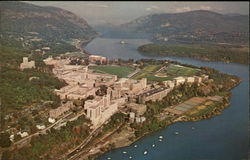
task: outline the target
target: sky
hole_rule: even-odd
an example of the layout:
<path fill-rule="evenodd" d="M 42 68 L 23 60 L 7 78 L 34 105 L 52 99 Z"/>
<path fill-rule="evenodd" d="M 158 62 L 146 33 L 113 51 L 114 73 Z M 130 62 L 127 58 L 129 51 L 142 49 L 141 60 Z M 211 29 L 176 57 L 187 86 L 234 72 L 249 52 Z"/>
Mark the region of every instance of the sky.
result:
<path fill-rule="evenodd" d="M 210 1 L 204 2 L 198 1 L 177 1 L 143 1 L 81 1 L 30 1 L 26 3 L 31 3 L 36 5 L 45 6 L 52 6 L 62 8 L 70 11 L 84 18 L 89 24 L 94 25 L 110 23 L 115 24 L 120 24 L 128 22 L 137 18 L 143 16 L 156 13 L 175 13 L 196 10 L 208 10 L 213 11 L 224 14 L 232 13 L 245 14 L 249 14 L 249 2 L 238 1 L 232 2 L 228 1 L 218 2 Z"/>

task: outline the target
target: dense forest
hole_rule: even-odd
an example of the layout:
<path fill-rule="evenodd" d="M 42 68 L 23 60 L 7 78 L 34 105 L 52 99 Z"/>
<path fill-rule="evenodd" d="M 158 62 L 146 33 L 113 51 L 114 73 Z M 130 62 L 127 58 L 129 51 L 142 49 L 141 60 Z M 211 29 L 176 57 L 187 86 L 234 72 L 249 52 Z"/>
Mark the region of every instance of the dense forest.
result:
<path fill-rule="evenodd" d="M 32 4 L 21 2 L 0 2 L 1 16 L 1 28 L 0 33 L 3 34 L 9 33 L 21 35 L 23 36 L 32 33 L 41 38 L 47 40 L 51 40 L 58 41 L 62 40 L 75 38 L 86 39 L 91 39 L 91 37 L 95 36 L 96 32 L 92 29 L 84 19 L 68 11 L 59 8 L 53 7 L 45 7 L 37 6 Z"/>
<path fill-rule="evenodd" d="M 249 47 L 243 47 L 224 45 L 197 45 L 177 44 L 147 44 L 139 47 L 138 50 L 143 54 L 155 56 L 169 56 L 186 57 L 207 61 L 216 61 L 231 62 L 244 64 L 248 64 L 248 59 Z"/>
<path fill-rule="evenodd" d="M 4 123 L 3 116 L 11 112 L 16 111 L 21 111 L 25 107 L 33 105 L 42 103 L 46 101 L 54 101 L 53 106 L 57 107 L 60 101 L 59 97 L 54 94 L 53 91 L 56 87 L 58 89 L 66 84 L 55 77 L 51 71 L 51 66 L 46 66 L 42 60 L 42 57 L 29 55 L 29 51 L 22 49 L 24 48 L 19 47 L 14 43 L 10 44 L 0 45 L 0 65 L 1 69 L 0 76 L 1 77 L 0 81 L 1 85 L 0 84 L 1 109 L 1 123 Z M 28 56 L 30 60 L 35 60 L 36 65 L 36 69 L 26 69 L 20 72 L 19 66 L 24 56 Z M 30 79 L 31 77 L 37 77 L 31 80 Z"/>

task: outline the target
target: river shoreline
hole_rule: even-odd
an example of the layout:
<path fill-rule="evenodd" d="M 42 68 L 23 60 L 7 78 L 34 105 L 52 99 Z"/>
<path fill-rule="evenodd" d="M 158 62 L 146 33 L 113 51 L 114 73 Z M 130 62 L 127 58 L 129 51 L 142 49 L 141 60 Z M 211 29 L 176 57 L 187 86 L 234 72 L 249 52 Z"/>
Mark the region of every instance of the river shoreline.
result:
<path fill-rule="evenodd" d="M 235 59 L 235 57 L 234 57 L 237 51 L 236 49 L 236 51 L 228 49 L 226 52 L 235 52 L 235 53 L 228 56 L 224 55 L 223 57 L 222 55 L 218 56 L 222 51 L 221 48 L 217 48 L 221 50 L 217 53 L 218 55 L 214 56 L 209 56 L 204 53 L 200 53 L 194 49 L 195 50 L 191 50 L 188 52 L 197 52 L 196 54 L 192 54 L 190 55 L 186 53 L 189 53 L 184 49 L 188 49 L 186 46 L 186 48 L 180 45 L 177 49 L 181 50 L 182 48 L 182 51 L 178 51 L 174 50 L 171 47 L 175 47 L 170 45 L 170 47 L 169 49 L 164 49 L 157 45 L 162 45 L 157 43 L 151 43 L 153 44 L 148 44 L 139 46 L 137 49 L 137 50 L 140 54 L 144 56 L 161 57 L 168 57 L 170 56 L 182 58 L 189 58 L 205 62 L 215 62 L 232 63 L 236 63 L 246 65 L 250 64 L 249 63 L 249 61 L 245 61 L 247 60 L 243 58 L 241 59 Z M 216 44 L 212 44 L 214 45 L 208 45 L 211 47 L 205 49 L 209 50 L 217 47 Z M 239 55 L 244 55 L 246 59 L 247 57 L 245 54 L 248 52 L 241 52 L 239 49 L 238 54 Z M 168 45 L 165 44 L 167 48 Z M 166 51 L 169 50 L 170 50 L 170 52 Z M 149 47 L 152 46 L 152 48 Z"/>
<path fill-rule="evenodd" d="M 89 156 L 91 157 L 86 157 L 84 156 L 80 158 L 86 160 L 96 160 L 96 159 L 109 151 L 116 149 L 117 149 L 130 146 L 131 145 L 144 137 L 152 133 L 165 129 L 169 126 L 175 123 L 180 122 L 193 122 L 208 119 L 210 119 L 223 113 L 222 112 L 222 111 L 227 108 L 230 104 L 231 103 L 227 103 L 219 107 L 223 110 L 220 112 L 210 112 L 213 114 L 211 114 L 207 117 L 206 118 L 202 117 L 197 117 L 197 119 L 185 119 L 179 120 L 181 119 L 176 118 L 176 120 L 170 123 L 163 127 L 158 130 L 153 131 L 144 133 L 143 135 L 121 146 L 112 148 L 109 147 L 109 144 L 102 146 L 103 150 L 106 150 L 103 152 L 104 151 L 100 151 L 92 155 L 90 154 Z"/>
<path fill-rule="evenodd" d="M 113 137 L 112 136 L 113 134 L 108 136 L 106 139 L 106 143 L 99 145 L 98 148 L 102 148 L 98 151 L 97 151 L 93 154 L 89 154 L 82 156 L 81 155 L 81 159 L 91 160 L 95 160 L 107 152 L 112 150 L 130 146 L 131 145 L 137 141 L 150 134 L 161 130 L 165 129 L 171 125 L 178 122 L 193 122 L 208 119 L 210 119 L 214 117 L 222 114 L 224 109 L 225 109 L 230 106 L 230 101 L 229 103 L 231 96 L 231 92 L 227 92 L 230 93 L 222 97 L 226 100 L 226 101 L 221 104 L 221 105 L 216 107 L 210 112 L 205 115 L 201 116 L 198 116 L 193 118 L 189 118 L 186 116 L 181 115 L 172 120 L 167 123 L 162 127 L 156 130 L 148 132 L 146 132 L 142 135 L 133 139 L 131 139 L 126 143 L 123 143 L 122 145 L 110 147 L 111 144 L 107 142 L 109 142 Z M 129 125 L 125 127 L 122 127 L 122 131 L 127 132 L 126 130 L 128 130 L 127 128 Z M 240 80 L 240 82 L 234 85 L 230 90 L 234 88 L 240 84 L 241 82 Z M 123 137 L 123 139 L 129 139 L 128 137 Z M 96 142 L 94 147 L 97 146 L 98 142 L 96 145 Z M 102 135 L 105 137 L 106 135 L 107 134 Z M 180 104 L 183 103 L 182 101 Z M 119 142 L 116 143 L 119 144 Z"/>
<path fill-rule="evenodd" d="M 146 133 L 142 136 L 133 141 L 132 141 L 129 143 L 121 147 L 131 146 L 129 145 L 133 144 L 136 140 L 137 141 L 150 133 L 153 133 L 151 132 L 147 132 L 149 133 Z M 102 155 L 108 151 L 110 150 L 108 150 L 104 152 L 100 152 L 96 155 L 94 155 L 92 156 L 96 158 Z M 225 105 L 225 107 L 223 107 L 224 109 L 231 104 L 227 103 L 229 104 Z M 220 114 L 215 114 L 214 112 L 214 115 L 210 117 L 209 118 L 213 117 L 217 115 L 218 115 Z M 160 129 L 163 130 L 164 130 L 164 128 L 168 127 L 166 126 Z M 188 120 L 191 121 L 198 121 L 198 119 L 196 120 Z M 205 61 L 208 62 L 215 62 L 215 61 Z M 231 88 L 232 89 L 237 86 L 237 85 Z M 230 74 L 236 74 L 234 72 Z M 122 148 L 120 147 L 116 147 L 116 149 L 118 148 Z M 205 119 L 209 119 L 207 118 L 202 118 Z M 227 65 L 226 62 L 225 65 Z M 216 61 L 216 63 L 217 62 L 219 61 Z M 105 56 L 104 54 L 103 56 Z M 199 120 L 201 120 L 200 118 Z M 152 131 L 154 132 L 156 131 Z M 92 159 L 94 159 L 93 157 Z"/>

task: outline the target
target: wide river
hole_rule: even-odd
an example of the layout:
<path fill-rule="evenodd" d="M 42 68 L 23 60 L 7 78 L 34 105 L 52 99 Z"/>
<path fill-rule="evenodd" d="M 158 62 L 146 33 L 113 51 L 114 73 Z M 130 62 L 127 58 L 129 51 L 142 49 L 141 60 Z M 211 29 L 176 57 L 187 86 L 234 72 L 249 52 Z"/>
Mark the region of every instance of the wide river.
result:
<path fill-rule="evenodd" d="M 224 110 L 222 114 L 211 119 L 194 122 L 182 122 L 173 124 L 159 131 L 148 135 L 140 139 L 130 146 L 118 149 L 115 149 L 104 154 L 97 159 L 101 160 L 105 160 L 109 157 L 113 160 L 128 160 L 130 156 L 135 160 L 247 160 L 248 155 L 249 141 L 248 133 L 249 117 L 249 76 L 248 65 L 244 65 L 229 63 L 228 64 L 219 62 L 203 62 L 187 58 L 159 57 L 150 57 L 150 58 L 175 60 L 182 63 L 191 64 L 198 66 L 206 66 L 214 68 L 222 72 L 239 76 L 243 79 L 243 82 L 238 86 L 232 90 L 231 104 L 228 108 Z M 85 48 L 88 51 L 93 54 L 105 56 L 111 59 L 115 58 L 128 59 L 136 59 L 147 58 L 136 51 L 137 47 L 150 42 L 146 35 L 130 33 L 112 32 L 113 31 L 98 30 L 103 33 L 103 35 L 92 40 Z M 158 141 L 159 135 L 164 137 L 163 141 Z M 121 39 L 127 43 L 125 44 L 120 44 Z M 144 155 L 144 151 L 148 151 L 148 154 Z M 128 152 L 125 154 L 121 153 L 124 151 Z M 178 135 L 174 134 L 179 131 Z M 155 147 L 151 146 L 155 143 Z M 133 146 L 137 144 L 137 148 Z"/>

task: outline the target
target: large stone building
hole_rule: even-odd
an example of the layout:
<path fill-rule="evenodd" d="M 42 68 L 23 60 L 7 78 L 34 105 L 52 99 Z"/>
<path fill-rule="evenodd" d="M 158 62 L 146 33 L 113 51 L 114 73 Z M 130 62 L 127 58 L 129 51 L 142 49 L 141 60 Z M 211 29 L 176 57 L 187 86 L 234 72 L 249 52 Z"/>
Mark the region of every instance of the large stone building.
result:
<path fill-rule="evenodd" d="M 197 83 L 201 83 L 202 81 L 202 77 L 196 76 L 194 76 L 194 82 Z"/>
<path fill-rule="evenodd" d="M 195 79 L 194 77 L 187 77 L 186 80 L 187 83 L 194 83 Z"/>
<path fill-rule="evenodd" d="M 71 101 L 67 101 L 69 102 L 63 103 L 62 102 L 61 106 L 55 109 L 50 110 L 49 112 L 49 116 L 50 118 L 54 118 L 54 119 L 58 118 L 63 114 L 68 111 L 73 107 L 73 102 Z"/>
<path fill-rule="evenodd" d="M 65 81 L 68 85 L 58 90 L 55 90 L 56 94 L 60 96 L 61 99 L 84 99 L 91 95 L 94 96 L 94 99 L 85 101 L 84 108 L 86 112 L 86 116 L 90 119 L 94 127 L 97 127 L 107 121 L 114 113 L 118 111 L 118 107 L 123 108 L 125 103 L 127 103 L 129 98 L 135 96 L 140 93 L 145 92 L 149 88 L 147 85 L 147 79 L 135 80 L 123 78 L 118 80 L 116 75 L 96 73 L 88 69 L 88 66 L 68 65 L 69 61 L 66 59 L 55 59 L 51 57 L 43 61 L 47 64 L 54 65 L 53 73 L 60 79 Z M 56 118 L 66 112 L 71 108 L 65 107 L 60 110 L 52 110 L 50 113 L 51 118 Z M 107 91 L 106 95 L 102 96 L 95 95 L 102 85 L 107 86 Z"/>
<path fill-rule="evenodd" d="M 130 111 L 136 114 L 136 116 L 141 116 L 146 112 L 147 108 L 147 106 L 143 104 L 131 103 L 126 104 L 126 106 L 132 110 Z"/>
<path fill-rule="evenodd" d="M 49 65 L 54 65 L 53 72 L 58 78 L 65 81 L 65 82 L 69 85 L 58 90 L 55 90 L 55 93 L 60 96 L 61 99 L 83 99 L 91 95 L 95 96 L 95 93 L 99 86 L 104 85 L 109 86 L 116 82 L 117 81 L 117 77 L 118 76 L 109 74 L 93 73 L 93 71 L 88 69 L 88 66 L 74 65 L 67 65 L 70 61 L 67 59 L 54 59 L 50 57 L 43 61 Z"/>
<path fill-rule="evenodd" d="M 87 115 L 86 113 L 87 116 L 91 121 L 95 128 L 96 127 L 101 125 L 111 117 L 114 113 L 118 111 L 118 104 L 111 101 L 111 98 L 109 94 L 108 94 L 102 97 L 96 97 L 95 99 L 86 101 L 84 107 L 86 111 Z"/>
<path fill-rule="evenodd" d="M 175 86 L 175 82 L 170 80 L 166 80 L 168 81 L 163 81 L 164 85 L 170 88 L 174 88 Z"/>
<path fill-rule="evenodd" d="M 97 62 L 101 62 L 99 63 L 103 64 L 107 63 L 107 58 L 102 56 L 92 55 L 90 55 L 89 58 L 89 62 L 96 63 Z"/>
<path fill-rule="evenodd" d="M 179 85 L 185 83 L 186 80 L 185 77 L 177 77 L 175 78 L 174 79 L 175 85 Z"/>
<path fill-rule="evenodd" d="M 35 68 L 35 61 L 28 61 L 28 57 L 23 57 L 23 61 L 20 65 L 20 68 L 21 70 L 26 69 Z"/>
<path fill-rule="evenodd" d="M 55 93 L 60 96 L 61 99 L 82 99 L 87 98 L 87 97 L 92 95 L 95 96 L 95 93 L 97 89 L 95 88 L 91 88 L 80 85 L 77 85 L 77 84 L 73 86 L 72 85 L 68 86 L 66 86 L 62 88 L 59 90 L 55 90 Z"/>
<path fill-rule="evenodd" d="M 140 79 L 142 80 L 136 80 L 124 78 L 122 78 L 114 84 L 114 88 L 117 90 L 120 90 L 120 94 L 123 95 L 123 94 L 134 95 L 140 93 L 138 92 L 143 92 L 147 87 L 147 79 L 145 78 Z"/>
<path fill-rule="evenodd" d="M 150 100 L 153 101 L 161 100 L 164 97 L 172 90 L 172 88 L 166 87 L 158 87 L 160 88 L 155 88 L 142 93 L 138 95 L 138 99 L 139 103 L 144 103 Z"/>

